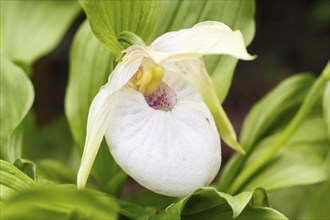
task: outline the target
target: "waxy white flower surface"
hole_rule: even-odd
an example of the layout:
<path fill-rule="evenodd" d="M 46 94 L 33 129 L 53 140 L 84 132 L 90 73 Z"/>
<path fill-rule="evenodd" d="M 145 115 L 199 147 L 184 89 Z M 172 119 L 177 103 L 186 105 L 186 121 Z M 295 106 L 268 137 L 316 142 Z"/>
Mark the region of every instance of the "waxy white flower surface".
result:
<path fill-rule="evenodd" d="M 143 186 L 155 192 L 170 196 L 184 196 L 203 186 L 209 185 L 218 172 L 221 164 L 221 153 L 220 138 L 213 117 L 200 94 L 208 94 L 203 90 L 208 90 L 203 83 L 208 74 L 202 59 L 202 55 L 213 54 L 224 54 L 247 60 L 253 59 L 247 52 L 240 32 L 232 30 L 221 22 L 202 22 L 189 29 L 166 33 L 158 38 L 148 47 L 134 45 L 125 50 L 125 54 L 122 60 L 116 67 L 110 76 L 107 84 L 101 89 L 92 102 L 88 117 L 86 142 L 77 180 L 79 189 L 84 187 L 102 139 L 105 137 L 112 155 L 115 160 L 124 171 Z"/>

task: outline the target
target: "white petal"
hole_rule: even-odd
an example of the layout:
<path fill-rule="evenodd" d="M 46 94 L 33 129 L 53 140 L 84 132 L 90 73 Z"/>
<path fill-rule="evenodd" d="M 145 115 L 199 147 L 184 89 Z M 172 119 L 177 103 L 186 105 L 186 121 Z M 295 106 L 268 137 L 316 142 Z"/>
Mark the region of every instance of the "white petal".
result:
<path fill-rule="evenodd" d="M 200 57 L 204 55 L 219 54 L 224 54 L 233 56 L 245 60 L 252 60 L 254 57 L 248 54 L 245 47 L 242 35 L 240 31 L 232 31 L 229 27 L 222 23 L 218 22 L 201 22 L 192 28 L 179 30 L 174 32 L 169 32 L 161 36 L 154 41 L 149 48 L 149 55 L 158 63 L 166 59 L 186 59 Z"/>
<path fill-rule="evenodd" d="M 216 175 L 220 167 L 221 160 L 220 141 L 214 122 L 213 118 L 200 96 L 193 86 L 176 74 L 166 72 L 164 80 L 177 95 L 177 102 L 171 111 L 156 110 L 148 106 L 142 94 L 129 88 L 124 88 L 118 92 L 118 101 L 115 108 L 111 113 L 111 120 L 105 136 L 110 147 L 110 151 L 117 163 L 133 178 L 143 186 L 158 193 L 170 196 L 185 196 L 198 188 L 209 184 Z"/>
<path fill-rule="evenodd" d="M 133 56 L 125 56 L 123 61 L 119 63 L 109 78 L 109 82 L 101 89 L 95 97 L 90 107 L 89 112 L 87 126 L 87 131 L 85 145 L 83 154 L 77 178 L 77 184 L 79 188 L 85 187 L 90 171 L 109 122 L 111 110 L 116 101 L 116 92 L 124 86 L 131 78 L 136 72 L 141 64 L 142 58 Z"/>
<path fill-rule="evenodd" d="M 111 86 L 112 90 L 111 92 L 114 92 L 118 90 L 124 86 L 133 76 L 141 65 L 143 57 L 135 55 L 136 54 L 126 54 L 123 59 L 116 67 L 109 77 L 109 82 Z"/>

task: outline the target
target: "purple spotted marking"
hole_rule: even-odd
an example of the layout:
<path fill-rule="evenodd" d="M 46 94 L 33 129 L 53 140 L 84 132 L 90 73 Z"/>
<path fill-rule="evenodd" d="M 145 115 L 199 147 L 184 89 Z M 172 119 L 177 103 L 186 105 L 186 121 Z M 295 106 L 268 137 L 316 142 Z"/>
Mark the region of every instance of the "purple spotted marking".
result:
<path fill-rule="evenodd" d="M 150 95 L 145 97 L 145 99 L 149 106 L 157 110 L 163 110 L 168 111 L 173 109 L 177 101 L 177 98 L 175 93 L 167 84 L 163 83 L 161 83 L 160 87 L 155 92 Z"/>

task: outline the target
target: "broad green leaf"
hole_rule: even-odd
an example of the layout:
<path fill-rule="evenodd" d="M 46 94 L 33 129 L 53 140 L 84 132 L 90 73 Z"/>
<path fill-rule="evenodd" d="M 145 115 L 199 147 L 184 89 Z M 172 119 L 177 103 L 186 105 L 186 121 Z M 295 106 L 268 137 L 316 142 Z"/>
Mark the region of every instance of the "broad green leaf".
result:
<path fill-rule="evenodd" d="M 116 219 L 118 207 L 115 200 L 99 192 L 90 190 L 78 191 L 75 186 L 52 186 L 50 187 L 36 188 L 19 193 L 7 200 L 3 205 L 3 209 L 1 213 L 1 219 L 26 219 L 27 217 L 30 219 Z"/>
<path fill-rule="evenodd" d="M 297 110 L 315 79 L 313 76 L 306 74 L 298 74 L 287 79 L 280 84 L 259 101 L 250 111 L 244 121 L 240 138 L 243 148 L 247 150 L 248 154 L 244 157 L 237 155 L 233 156 L 223 171 L 219 185 L 219 190 L 226 192 L 235 177 L 244 167 L 245 160 L 248 158 L 256 145 L 261 139 L 267 137 L 267 135 L 274 133 L 279 127 L 287 125 L 293 115 Z"/>
<path fill-rule="evenodd" d="M 302 218 L 309 219 L 329 219 L 330 217 L 329 209 L 330 201 L 330 188 L 329 179 L 328 181 L 324 183 L 319 187 L 318 188 L 315 193 L 311 195 L 309 200 L 310 202 L 307 207 L 305 212 L 302 217 Z"/>
<path fill-rule="evenodd" d="M 280 151 L 277 155 L 274 155 L 273 160 L 260 171 L 256 173 L 250 181 L 246 183 L 242 190 L 249 190 L 259 186 L 265 188 L 268 192 L 282 188 L 300 185 L 313 184 L 327 180 L 328 174 L 326 169 L 329 162 L 327 156 L 329 145 L 328 139 L 327 138 L 326 127 L 323 120 L 322 114 L 318 112 L 315 116 L 311 115 L 306 119 L 295 133 Z M 262 156 L 270 144 L 278 139 L 279 133 L 275 133 L 261 141 L 256 147 L 253 153 L 245 164 L 247 165 L 256 158 Z"/>
<path fill-rule="evenodd" d="M 169 206 L 156 215 L 152 215 L 151 219 L 228 219 L 279 219 L 286 219 L 285 216 L 273 209 L 263 206 L 263 202 L 267 196 L 264 190 L 260 189 L 250 192 L 244 192 L 235 196 L 233 196 L 220 192 L 213 188 L 209 187 L 203 187 L 179 201 Z M 253 198 L 253 195 L 257 192 L 258 199 Z"/>
<path fill-rule="evenodd" d="M 286 215 L 290 219 L 329 219 L 329 181 L 320 184 L 312 185 L 305 185 L 286 188 L 274 191 L 269 194 L 269 198 L 272 206 Z"/>
<path fill-rule="evenodd" d="M 170 197 L 155 193 L 151 191 L 147 190 L 144 191 L 123 199 L 127 200 L 125 201 L 133 202 L 137 204 L 142 206 L 157 207 L 158 209 L 162 208 L 166 208 L 168 205 L 173 203 L 177 201 L 178 199 L 174 197 Z"/>
<path fill-rule="evenodd" d="M 88 113 L 91 102 L 101 87 L 106 83 L 107 79 L 113 68 L 114 62 L 113 56 L 110 53 L 94 36 L 87 21 L 80 28 L 74 39 L 70 54 L 70 73 L 65 102 L 65 110 L 71 130 L 80 152 L 82 152 L 86 135 L 86 129 Z M 121 186 L 126 176 L 114 161 L 111 156 L 107 145 L 104 142 L 101 146 L 92 171 L 97 181 L 101 186 L 102 190 L 112 193 L 118 193 Z"/>
<path fill-rule="evenodd" d="M 118 212 L 122 215 L 127 217 L 130 219 L 138 220 L 141 219 L 147 219 L 153 214 L 157 211 L 154 207 L 145 207 L 138 205 L 134 203 L 128 202 L 124 200 L 117 200 L 118 203 L 120 208 Z"/>
<path fill-rule="evenodd" d="M 31 70 L 31 65 L 42 56 L 53 50 L 62 38 L 66 31 L 80 11 L 78 3 L 75 1 L 49 1 L 51 0 L 40 1 L 24 0 L 26 1 L 14 0 L 9 1 L 1 1 L 1 47 L 3 52 L 15 63 L 21 65 L 25 70 L 26 68 L 28 75 Z"/>
<path fill-rule="evenodd" d="M 114 61 L 109 51 L 108 52 L 95 37 L 91 31 L 89 24 L 85 21 L 78 31 L 74 39 L 70 52 L 70 65 L 69 80 L 65 100 L 65 112 L 68 119 L 71 131 L 75 140 L 80 148 L 81 152 L 82 152 L 85 140 L 87 119 L 89 107 L 94 97 L 102 86 L 106 83 L 108 77 L 112 70 Z"/>
<path fill-rule="evenodd" d="M 163 9 L 161 13 L 158 25 L 149 41 L 149 43 L 160 35 L 170 31 L 178 30 L 184 28 L 189 28 L 199 22 L 204 21 L 211 20 L 223 22 L 234 30 L 240 30 L 243 35 L 246 46 L 251 42 L 254 36 L 255 30 L 254 16 L 255 4 L 254 0 L 238 1 L 225 0 L 219 1 L 208 0 L 202 1 L 174 0 L 176 1 L 164 1 Z M 228 92 L 232 79 L 235 67 L 237 63 L 237 59 L 227 56 L 211 56 L 206 58 L 206 65 L 215 85 L 216 92 L 221 102 L 223 102 Z"/>
<path fill-rule="evenodd" d="M 284 121 L 286 122 L 290 117 L 298 108 L 306 95 L 309 87 L 313 84 L 315 78 L 311 75 L 303 74 L 298 74 L 292 77 L 291 77 L 283 82 L 256 104 L 252 110 L 248 114 L 244 121 L 240 138 L 242 144 L 246 150 L 250 150 L 255 144 L 259 140 L 276 129 L 276 126 Z"/>
<path fill-rule="evenodd" d="M 20 192 L 37 184 L 29 177 L 12 164 L 2 160 L 0 160 L 0 177 L 1 175 L 0 182 L 0 201 L 4 201 L 17 192 Z"/>
<path fill-rule="evenodd" d="M 271 156 L 269 160 L 265 162 L 261 168 L 253 173 L 253 178 L 240 179 L 240 186 L 235 180 L 236 188 L 230 187 L 228 191 L 233 192 L 252 189 L 258 186 L 271 190 L 299 185 L 311 184 L 327 180 L 328 176 L 327 172 L 327 168 L 329 161 L 327 157 L 328 153 L 328 141 L 326 128 L 321 109 L 321 96 L 320 89 L 324 87 L 325 81 L 322 75 L 313 85 L 308 94 L 307 98 L 303 100 L 302 106 L 308 106 L 305 102 L 312 100 L 313 106 L 309 105 L 312 109 L 304 117 L 297 127 L 291 133 L 286 142 L 282 142 L 280 150 L 276 152 L 272 151 L 272 155 L 268 154 L 276 142 L 282 138 L 283 130 L 287 130 L 288 124 L 292 125 L 290 117 L 278 117 L 279 113 L 272 115 L 278 120 L 272 124 L 273 129 L 270 134 L 266 135 L 260 140 L 255 143 L 253 148 L 248 151 L 248 156 L 240 159 L 236 157 L 224 174 L 228 177 L 234 179 L 242 167 L 247 167 L 259 160 L 267 155 Z M 224 178 L 225 185 L 220 183 L 220 188 L 229 186 L 231 183 Z M 286 109 L 284 116 L 292 115 L 290 109 Z M 263 113 L 270 113 L 265 106 Z M 268 102 L 272 102 L 276 101 L 275 97 Z M 287 104 L 285 106 L 292 104 L 289 99 Z M 252 112 L 262 105 L 257 105 Z M 279 97 L 285 93 L 278 93 Z M 295 115 L 296 124 L 298 119 Z M 267 97 L 262 101 L 266 102 Z M 259 117 L 264 116 L 260 113 Z M 301 107 L 298 112 L 301 113 Z M 242 173 L 246 170 L 243 168 Z"/>
<path fill-rule="evenodd" d="M 0 158 L 12 161 L 20 157 L 21 149 L 10 149 L 10 146 L 21 146 L 18 144 L 13 144 L 15 140 L 20 138 L 20 135 L 15 132 L 14 136 L 14 140 L 10 138 L 14 131 L 21 122 L 28 112 L 32 105 L 34 97 L 34 92 L 33 87 L 31 82 L 22 69 L 10 62 L 5 55 L 1 53 L 1 70 L 0 81 L 1 89 L 0 98 L 1 102 L 0 107 L 1 114 L 0 115 L 0 122 L 1 126 L 0 133 L 0 143 L 1 145 Z"/>
<path fill-rule="evenodd" d="M 117 40 L 117 36 L 123 31 L 129 31 L 138 35 L 145 40 L 150 36 L 158 20 L 162 2 L 160 1 L 135 1 L 131 0 L 127 1 L 91 1 L 81 0 L 81 4 L 85 12 L 86 13 L 92 29 L 96 37 L 114 53 L 117 59 L 119 59 L 123 48 Z"/>

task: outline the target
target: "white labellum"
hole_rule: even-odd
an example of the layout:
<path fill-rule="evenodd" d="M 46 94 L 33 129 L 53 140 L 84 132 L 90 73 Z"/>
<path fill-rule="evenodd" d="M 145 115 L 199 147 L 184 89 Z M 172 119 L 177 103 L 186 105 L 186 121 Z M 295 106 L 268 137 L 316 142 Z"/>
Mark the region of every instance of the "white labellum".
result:
<path fill-rule="evenodd" d="M 126 172 L 139 183 L 149 189 L 168 196 L 185 196 L 198 188 L 209 184 L 214 178 L 219 170 L 221 162 L 220 140 L 211 113 L 194 87 L 175 73 L 165 72 L 165 76 L 162 84 L 158 90 L 152 95 L 145 97 L 139 92 L 129 87 L 122 88 L 118 93 L 118 101 L 111 112 L 109 125 L 105 135 L 111 153 L 116 161 L 121 167 Z"/>

